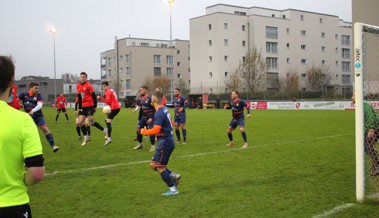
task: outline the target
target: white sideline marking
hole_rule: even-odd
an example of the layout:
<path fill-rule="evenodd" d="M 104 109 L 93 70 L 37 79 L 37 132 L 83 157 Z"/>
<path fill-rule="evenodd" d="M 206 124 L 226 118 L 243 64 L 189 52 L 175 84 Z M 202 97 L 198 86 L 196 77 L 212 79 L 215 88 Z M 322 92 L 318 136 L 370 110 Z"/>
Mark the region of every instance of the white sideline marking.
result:
<path fill-rule="evenodd" d="M 317 140 L 319 139 L 323 139 L 339 137 L 354 134 L 352 133 L 348 134 L 343 134 L 327 136 L 313 138 L 309 139 L 305 139 L 286 141 L 279 142 L 268 144 L 256 145 L 252 147 L 242 148 L 237 148 L 218 151 L 199 153 L 174 157 L 170 158 L 173 159 L 178 159 L 192 157 L 208 155 L 215 154 L 223 153 L 232 151 L 248 149 L 253 148 L 257 148 L 264 147 L 272 145 L 278 145 L 283 144 L 300 142 Z M 151 161 L 149 160 L 145 160 L 143 161 L 138 161 L 125 163 L 121 163 L 108 165 L 93 167 L 79 169 L 71 170 L 58 171 L 54 171 L 50 173 L 45 173 L 45 176 L 52 176 L 60 174 L 66 174 L 80 172 L 95 170 L 107 168 L 111 168 L 121 166 L 133 165 L 138 164 L 143 164 L 148 163 Z"/>
<path fill-rule="evenodd" d="M 328 216 L 342 211 L 348 208 L 357 205 L 353 203 L 347 203 L 342 205 L 341 205 L 334 208 L 332 210 L 326 211 L 322 214 L 316 215 L 311 218 L 321 218 L 328 217 Z"/>

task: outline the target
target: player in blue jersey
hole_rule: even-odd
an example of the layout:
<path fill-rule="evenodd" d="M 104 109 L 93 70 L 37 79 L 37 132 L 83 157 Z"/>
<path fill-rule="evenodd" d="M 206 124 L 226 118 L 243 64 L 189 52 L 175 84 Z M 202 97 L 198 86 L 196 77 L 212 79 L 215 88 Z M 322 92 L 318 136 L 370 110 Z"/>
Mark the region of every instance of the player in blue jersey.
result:
<path fill-rule="evenodd" d="M 229 105 L 224 107 L 226 109 L 231 109 L 232 111 L 232 121 L 231 119 L 227 132 L 230 142 L 225 146 L 230 147 L 234 145 L 234 144 L 232 132 L 238 125 L 240 127 L 240 131 L 242 135 L 244 142 L 244 146 L 243 144 L 242 148 L 247 148 L 248 146 L 245 128 L 244 108 L 247 108 L 247 117 L 250 118 L 250 109 L 247 104 L 243 100 L 239 98 L 239 94 L 238 91 L 233 91 L 231 94 L 231 98 L 229 101 Z"/>
<path fill-rule="evenodd" d="M 43 100 L 42 95 L 38 93 L 39 88 L 39 84 L 32 81 L 29 85 L 29 91 L 20 94 L 19 97 L 25 111 L 26 112 L 32 117 L 36 125 L 41 129 L 50 145 L 53 151 L 56 152 L 59 150 L 59 147 L 55 145 L 53 136 L 51 132 L 49 130 L 45 119 L 42 112 Z"/>
<path fill-rule="evenodd" d="M 141 134 L 148 135 L 157 135 L 158 142 L 156 150 L 150 164 L 151 168 L 159 173 L 162 179 L 167 185 L 169 188 L 169 190 L 161 195 L 170 196 L 179 194 L 177 187 L 181 175 L 174 173 L 170 170 L 167 167 L 169 160 L 171 154 L 175 148 L 175 143 L 173 137 L 173 124 L 170 113 L 167 108 L 163 106 L 162 102 L 163 98 L 163 93 L 159 91 L 154 91 L 152 98 L 152 103 L 154 106 L 156 111 L 154 117 L 153 128 L 149 129 L 141 129 Z"/>
<path fill-rule="evenodd" d="M 142 114 L 138 122 L 137 128 L 136 130 L 138 143 L 133 149 L 135 150 L 144 148 L 143 147 L 142 141 L 143 137 L 141 134 L 141 129 L 147 126 L 148 128 L 152 128 L 153 124 L 153 119 L 155 111 L 155 109 L 153 105 L 152 106 L 151 96 L 149 96 L 148 91 L 147 93 L 148 87 L 146 86 L 141 86 L 139 90 L 139 94 L 140 96 L 137 100 L 137 104 L 140 108 Z M 153 152 L 155 149 L 155 136 L 151 135 L 150 138 L 151 145 L 150 152 Z"/>
<path fill-rule="evenodd" d="M 177 138 L 177 143 L 181 143 L 180 129 L 178 128 L 181 128 L 183 137 L 183 144 L 186 144 L 187 135 L 186 126 L 186 115 L 185 108 L 187 108 L 189 104 L 188 105 L 188 100 L 187 100 L 182 96 L 181 95 L 180 90 L 181 89 L 177 88 L 174 90 L 174 94 L 175 98 L 173 104 L 174 104 L 174 108 L 175 116 L 174 115 L 175 130 Z"/>

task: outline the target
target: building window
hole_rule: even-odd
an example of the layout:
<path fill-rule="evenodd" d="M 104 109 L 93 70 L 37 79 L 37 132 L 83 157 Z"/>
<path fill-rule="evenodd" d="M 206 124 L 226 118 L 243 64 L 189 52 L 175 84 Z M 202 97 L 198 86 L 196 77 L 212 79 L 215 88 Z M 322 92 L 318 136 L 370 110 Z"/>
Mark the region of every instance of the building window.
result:
<path fill-rule="evenodd" d="M 228 59 L 228 55 L 225 55 L 224 57 L 224 61 L 226 61 L 227 63 Z"/>
<path fill-rule="evenodd" d="M 149 47 L 149 43 L 141 43 L 140 46 L 143 47 Z"/>
<path fill-rule="evenodd" d="M 212 78 L 213 75 L 212 72 L 209 72 L 209 78 Z"/>
<path fill-rule="evenodd" d="M 306 74 L 304 73 L 302 74 L 301 75 L 302 78 L 306 78 Z"/>
<path fill-rule="evenodd" d="M 324 32 L 322 32 L 321 35 L 322 38 L 325 38 L 326 37 L 326 33 Z"/>
<path fill-rule="evenodd" d="M 307 59 L 301 59 L 301 64 L 306 64 L 307 63 Z"/>
<path fill-rule="evenodd" d="M 208 30 L 211 30 L 212 28 L 212 24 L 208 24 Z"/>
<path fill-rule="evenodd" d="M 300 15 L 300 20 L 303 21 L 304 21 L 304 16 L 302 15 Z"/>
<path fill-rule="evenodd" d="M 245 31 L 245 25 L 242 25 L 242 31 Z"/>
<path fill-rule="evenodd" d="M 177 66 L 181 66 L 181 62 L 177 62 Z"/>
<path fill-rule="evenodd" d="M 346 46 L 350 46 L 350 36 L 346 35 L 341 35 L 341 44 Z"/>
<path fill-rule="evenodd" d="M 154 64 L 161 64 L 161 55 L 154 55 Z"/>
<path fill-rule="evenodd" d="M 174 64 L 173 63 L 173 56 L 169 55 L 167 55 L 166 58 L 166 63 L 170 65 Z"/>
<path fill-rule="evenodd" d="M 286 19 L 286 15 L 282 15 L 282 18 L 285 19 Z"/>
<path fill-rule="evenodd" d="M 287 58 L 287 63 L 290 64 L 290 58 Z"/>
<path fill-rule="evenodd" d="M 227 30 L 228 28 L 228 23 L 224 23 L 224 30 Z"/>
<path fill-rule="evenodd" d="M 306 36 L 306 31 L 305 30 L 301 30 L 301 34 L 302 36 Z"/>
<path fill-rule="evenodd" d="M 212 62 L 212 56 L 209 56 L 209 62 Z"/>
<path fill-rule="evenodd" d="M 286 30 L 287 35 L 288 34 L 290 34 L 290 29 L 288 27 Z"/>
<path fill-rule="evenodd" d="M 126 89 L 130 89 L 130 81 L 128 78 L 125 82 L 125 87 Z"/>
<path fill-rule="evenodd" d="M 326 47 L 324 46 L 322 46 L 321 49 L 321 51 L 325 52 L 326 51 Z"/>
<path fill-rule="evenodd" d="M 346 59 L 350 59 L 351 57 L 350 53 L 350 49 L 348 49 L 342 48 L 342 54 L 341 52 L 342 58 Z"/>
<path fill-rule="evenodd" d="M 179 72 L 177 75 L 177 78 L 181 78 L 181 74 Z"/>
<path fill-rule="evenodd" d="M 125 70 L 125 74 L 126 76 L 130 76 L 130 67 L 126 67 Z"/>
<path fill-rule="evenodd" d="M 212 40 L 207 41 L 209 42 L 209 46 L 212 46 Z"/>
<path fill-rule="evenodd" d="M 224 46 L 228 46 L 228 39 L 224 39 Z"/>
<path fill-rule="evenodd" d="M 350 79 L 350 75 L 342 75 L 342 84 L 350 84 L 351 83 Z"/>
<path fill-rule="evenodd" d="M 306 50 L 306 45 L 301 45 L 301 50 Z"/>
<path fill-rule="evenodd" d="M 177 54 L 181 54 L 181 51 L 179 50 L 177 50 Z"/>
<path fill-rule="evenodd" d="M 228 77 L 228 72 L 226 72 L 224 73 L 225 77 Z"/>
<path fill-rule="evenodd" d="M 335 34 L 335 39 L 338 39 L 338 34 Z"/>
<path fill-rule="evenodd" d="M 339 78 L 339 76 L 340 75 L 336 74 L 335 78 L 338 82 Z"/>
<path fill-rule="evenodd" d="M 336 66 L 339 66 L 339 62 L 337 61 L 335 62 Z"/>
<path fill-rule="evenodd" d="M 286 43 L 286 47 L 289 48 L 290 48 L 290 43 Z"/>
<path fill-rule="evenodd" d="M 268 68 L 274 69 L 278 69 L 278 58 L 269 57 L 267 58 L 266 59 L 266 63 Z"/>
<path fill-rule="evenodd" d="M 172 77 L 174 72 L 173 73 L 174 69 L 171 67 L 167 67 L 166 72 L 167 76 Z"/>
<path fill-rule="evenodd" d="M 126 64 L 130 64 L 130 55 L 128 54 L 129 55 L 125 55 L 125 62 Z"/>
<path fill-rule="evenodd" d="M 267 26 L 266 27 L 266 38 L 274 39 L 278 39 L 278 29 L 277 27 Z"/>
<path fill-rule="evenodd" d="M 161 67 L 154 67 L 154 76 L 161 76 Z"/>
<path fill-rule="evenodd" d="M 323 24 L 323 18 L 320 18 L 320 24 Z"/>
<path fill-rule="evenodd" d="M 351 72 L 351 66 L 350 62 L 344 61 L 342 61 L 342 72 Z"/>
<path fill-rule="evenodd" d="M 242 41 L 242 46 L 245 47 L 246 45 L 246 41 Z"/>
<path fill-rule="evenodd" d="M 340 52 L 339 51 L 338 47 L 336 47 L 335 50 L 336 53 Z"/>
<path fill-rule="evenodd" d="M 325 60 L 321 60 L 321 65 L 325 65 L 326 63 L 326 61 Z"/>
<path fill-rule="evenodd" d="M 278 51 L 277 42 L 266 42 L 266 52 L 269 53 L 277 53 Z"/>

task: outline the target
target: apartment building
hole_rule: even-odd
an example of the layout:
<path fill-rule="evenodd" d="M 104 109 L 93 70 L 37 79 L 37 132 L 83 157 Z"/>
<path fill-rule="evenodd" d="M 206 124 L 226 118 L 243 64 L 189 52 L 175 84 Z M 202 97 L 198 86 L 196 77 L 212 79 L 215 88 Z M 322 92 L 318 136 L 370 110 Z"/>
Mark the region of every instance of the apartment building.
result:
<path fill-rule="evenodd" d="M 352 75 L 353 71 L 352 62 L 352 23 L 345 22 L 336 16 L 293 9 L 279 10 L 257 7 L 244 7 L 222 4 L 216 4 L 206 8 L 206 15 L 190 19 L 191 65 L 191 93 L 221 93 L 228 92 L 225 83 L 229 75 L 235 71 L 249 49 L 255 46 L 265 59 L 269 68 L 267 74 L 267 91 L 279 91 L 278 87 L 274 86 L 275 82 L 287 77 L 288 73 L 296 71 L 300 77 L 300 85 L 299 90 L 305 91 L 310 90 L 306 82 L 306 70 L 313 65 L 322 66 L 329 69 L 331 77 L 327 90 L 338 94 L 351 93 L 352 89 Z"/>
<path fill-rule="evenodd" d="M 115 38 L 115 48 L 101 53 L 101 79 L 109 81 L 112 88 L 118 92 L 119 98 L 124 98 L 130 96 L 135 96 L 140 86 L 144 84 L 146 80 L 151 80 L 165 76 L 171 80 L 174 89 L 180 81 L 185 82 L 188 88 L 190 80 L 189 47 L 189 41 L 176 39 L 172 40 L 162 40 L 135 38 L 127 38 L 119 39 Z"/>

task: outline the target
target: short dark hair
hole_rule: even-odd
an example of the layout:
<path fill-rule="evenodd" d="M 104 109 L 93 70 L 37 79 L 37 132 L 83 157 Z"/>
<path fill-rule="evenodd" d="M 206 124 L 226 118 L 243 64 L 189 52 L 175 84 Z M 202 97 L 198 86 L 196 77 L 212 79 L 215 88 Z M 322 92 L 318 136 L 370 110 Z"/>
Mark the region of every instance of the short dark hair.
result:
<path fill-rule="evenodd" d="M 234 91 L 232 92 L 235 92 L 239 97 L 239 92 L 236 90 Z"/>
<path fill-rule="evenodd" d="M 103 81 L 102 84 L 103 85 L 109 86 L 109 82 L 107 81 Z"/>
<path fill-rule="evenodd" d="M 85 75 L 87 79 L 88 76 L 86 72 L 81 72 L 80 75 Z"/>
<path fill-rule="evenodd" d="M 29 88 L 31 88 L 35 86 L 39 86 L 39 84 L 35 82 L 31 82 L 29 85 Z"/>
<path fill-rule="evenodd" d="M 146 90 L 148 90 L 148 87 L 144 85 L 139 88 L 142 88 Z"/>
<path fill-rule="evenodd" d="M 181 90 L 178 88 L 173 89 L 176 90 L 180 92 Z"/>
<path fill-rule="evenodd" d="M 11 56 L 7 57 L 8 56 L 0 56 L 0 94 L 4 94 L 2 93 L 8 89 L 11 85 L 12 87 L 12 82 L 14 78 L 15 70 L 15 66 L 13 62 L 13 60 Z"/>

